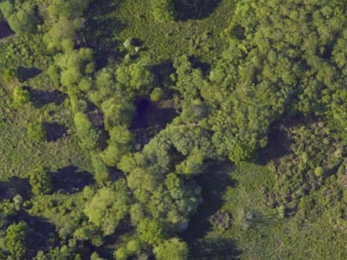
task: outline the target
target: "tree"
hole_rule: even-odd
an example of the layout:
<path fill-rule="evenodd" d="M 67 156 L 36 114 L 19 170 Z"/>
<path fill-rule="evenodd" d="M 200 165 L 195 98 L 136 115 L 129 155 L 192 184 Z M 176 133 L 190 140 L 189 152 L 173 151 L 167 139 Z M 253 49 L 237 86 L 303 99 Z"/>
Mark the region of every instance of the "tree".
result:
<path fill-rule="evenodd" d="M 319 166 L 320 167 L 316 167 L 314 171 L 315 175 L 318 177 L 322 177 L 324 174 L 324 169 L 323 168 Z"/>
<path fill-rule="evenodd" d="M 37 122 L 39 123 L 29 123 L 27 130 L 28 136 L 33 140 L 39 142 L 44 141 L 46 137 L 46 131 L 41 122 Z"/>
<path fill-rule="evenodd" d="M 22 9 L 17 12 L 12 13 L 8 19 L 9 26 L 10 26 L 13 31 L 20 35 L 25 34 L 32 33 L 36 31 L 37 23 L 37 18 L 34 11 L 32 6 L 29 4 L 27 5 L 22 5 Z"/>
<path fill-rule="evenodd" d="M 91 260 L 106 260 L 104 258 L 100 257 L 98 253 L 94 252 L 91 256 Z"/>
<path fill-rule="evenodd" d="M 27 257 L 27 242 L 29 231 L 29 227 L 26 222 L 22 221 L 21 222 L 13 224 L 8 227 L 6 231 L 5 242 L 6 249 L 7 249 L 14 260 L 19 260 L 26 259 Z"/>
<path fill-rule="evenodd" d="M 81 141 L 81 147 L 84 149 L 92 151 L 96 148 L 99 141 L 99 136 L 100 138 L 99 132 L 94 128 L 87 115 L 81 112 L 79 112 L 75 114 L 74 121 L 77 132 L 78 135 Z"/>
<path fill-rule="evenodd" d="M 114 126 L 109 132 L 110 136 L 110 140 L 108 142 L 108 147 L 102 152 L 101 157 L 105 163 L 109 166 L 116 166 L 123 156 L 129 153 L 131 149 L 131 143 L 133 138 L 131 133 L 126 126 Z"/>
<path fill-rule="evenodd" d="M 137 229 L 138 234 L 139 232 L 139 239 L 143 242 L 153 245 L 159 244 L 162 241 L 166 238 L 166 233 L 165 235 L 164 230 L 163 223 L 159 220 L 150 219 L 146 218 L 148 219 L 144 219 L 138 224 Z"/>
<path fill-rule="evenodd" d="M 116 80 L 126 88 L 129 88 L 129 90 L 133 91 L 139 96 L 143 96 L 147 94 L 153 82 L 154 77 L 147 65 L 144 62 L 140 61 L 135 63 L 129 64 L 122 64 L 117 67 L 116 74 Z"/>
<path fill-rule="evenodd" d="M 30 102 L 31 96 L 28 90 L 24 89 L 24 87 L 15 87 L 13 93 L 13 103 L 14 107 L 18 108 L 21 106 Z"/>
<path fill-rule="evenodd" d="M 156 88 L 151 92 L 150 97 L 151 101 L 156 103 L 160 101 L 162 99 L 163 95 L 163 90 L 160 88 Z"/>
<path fill-rule="evenodd" d="M 81 260 L 81 257 L 77 252 L 76 240 L 70 240 L 68 244 L 69 245 L 63 245 L 60 247 L 53 248 L 53 249 L 47 252 L 39 251 L 37 255 L 34 259 L 35 260 Z"/>
<path fill-rule="evenodd" d="M 43 39 L 47 46 L 47 49 L 51 51 L 62 50 L 64 46 L 65 51 L 66 50 L 70 49 L 71 51 L 71 48 L 66 48 L 67 44 L 66 45 L 67 42 L 71 45 L 72 40 L 75 35 L 77 30 L 81 29 L 83 26 L 83 22 L 81 23 L 78 22 L 74 23 L 74 20 L 66 18 L 67 17 L 62 17 L 56 21 L 51 27 L 49 31 L 44 35 Z"/>
<path fill-rule="evenodd" d="M 113 188 L 106 187 L 99 190 L 97 192 L 90 202 L 86 206 L 84 210 L 85 214 L 92 223 L 101 228 L 105 235 L 109 235 L 113 233 L 117 227 L 120 221 L 128 214 L 129 200 L 129 196 L 127 192 L 126 187 L 124 180 L 119 180 L 121 181 L 116 182 Z"/>
<path fill-rule="evenodd" d="M 13 3 L 11 1 L 7 0 L 8 1 L 4 1 L 0 3 L 0 10 L 3 15 L 5 19 L 9 19 L 9 18 L 12 14 L 14 10 Z"/>
<path fill-rule="evenodd" d="M 29 173 L 29 180 L 33 194 L 38 195 L 44 195 L 50 193 L 52 189 L 52 185 L 51 178 L 49 172 L 42 167 L 39 168 Z"/>
<path fill-rule="evenodd" d="M 189 255 L 189 251 L 188 247 L 186 243 L 181 241 L 177 238 L 173 238 L 165 241 L 154 248 L 154 253 L 156 257 L 157 260 L 187 260 Z"/>
<path fill-rule="evenodd" d="M 102 103 L 101 108 L 104 114 L 105 118 L 105 127 L 109 130 L 118 125 L 129 125 L 134 114 L 135 110 L 134 104 L 127 98 L 122 95 L 117 96 L 115 95 L 114 97 L 110 98 Z"/>
<path fill-rule="evenodd" d="M 109 170 L 101 158 L 100 154 L 92 152 L 92 156 L 91 154 L 92 160 L 92 164 L 95 174 L 95 176 L 94 177 L 99 186 L 106 186 L 111 183 L 111 179 Z"/>

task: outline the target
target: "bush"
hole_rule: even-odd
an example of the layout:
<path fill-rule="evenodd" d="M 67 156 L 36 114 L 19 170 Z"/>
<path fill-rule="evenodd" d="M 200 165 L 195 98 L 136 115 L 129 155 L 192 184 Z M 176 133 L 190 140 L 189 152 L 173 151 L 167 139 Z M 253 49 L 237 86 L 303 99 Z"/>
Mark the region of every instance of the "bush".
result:
<path fill-rule="evenodd" d="M 0 10 L 3 15 L 6 18 L 4 19 L 8 19 L 10 17 L 14 10 L 13 5 L 11 1 L 5 1 L 0 3 Z"/>
<path fill-rule="evenodd" d="M 18 76 L 18 70 L 14 68 L 7 68 L 2 71 L 2 75 L 3 79 L 6 83 L 10 83 L 15 80 Z"/>
<path fill-rule="evenodd" d="M 152 102 L 156 102 L 155 103 L 160 101 L 163 95 L 163 93 L 162 89 L 158 88 L 155 88 L 150 95 L 150 98 Z"/>
<path fill-rule="evenodd" d="M 316 167 L 314 172 L 317 177 L 322 177 L 324 174 L 324 169 L 321 167 Z"/>
<path fill-rule="evenodd" d="M 42 124 L 43 123 L 29 123 L 27 130 L 27 133 L 30 139 L 31 139 L 38 142 L 44 141 L 46 137 L 46 131 Z"/>
<path fill-rule="evenodd" d="M 50 193 L 52 189 L 52 185 L 51 178 L 48 172 L 42 167 L 41 167 L 30 173 L 29 174 L 29 180 L 33 194 L 38 195 L 44 195 Z"/>
<path fill-rule="evenodd" d="M 16 87 L 13 92 L 13 104 L 15 108 L 18 108 L 30 102 L 31 96 L 29 92 L 22 87 Z"/>
<path fill-rule="evenodd" d="M 12 14 L 8 19 L 9 26 L 10 26 L 13 31 L 20 35 L 35 32 L 37 27 L 37 18 L 32 8 L 28 7 L 30 8 L 25 8 L 17 12 Z"/>
<path fill-rule="evenodd" d="M 171 238 L 173 239 L 168 240 L 154 248 L 154 252 L 157 260 L 184 260 L 188 259 L 189 251 L 187 244 L 183 242 L 176 238 Z"/>
<path fill-rule="evenodd" d="M 17 224 L 13 224 L 7 228 L 6 232 L 5 243 L 6 248 L 9 252 L 11 256 L 11 258 L 6 258 L 9 259 L 25 259 L 27 252 L 26 242 L 29 229 L 28 225 L 23 221 L 22 221 Z"/>
<path fill-rule="evenodd" d="M 81 141 L 81 147 L 84 149 L 92 151 L 93 150 L 97 147 L 99 140 L 100 135 L 98 130 L 94 128 L 87 115 L 81 112 L 79 112 L 75 114 L 74 121 L 77 132 L 78 135 Z"/>

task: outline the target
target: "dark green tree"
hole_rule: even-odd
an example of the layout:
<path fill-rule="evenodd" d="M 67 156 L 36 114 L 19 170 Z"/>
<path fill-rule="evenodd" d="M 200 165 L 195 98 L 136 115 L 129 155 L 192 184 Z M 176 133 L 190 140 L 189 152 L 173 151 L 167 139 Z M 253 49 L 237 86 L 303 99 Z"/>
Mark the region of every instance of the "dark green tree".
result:
<path fill-rule="evenodd" d="M 45 140 L 46 138 L 46 131 L 42 123 L 41 122 L 37 122 L 35 123 L 29 123 L 28 126 L 27 131 L 29 138 L 30 138 L 35 141 L 40 142 Z"/>
<path fill-rule="evenodd" d="M 23 87 L 15 87 L 13 93 L 13 103 L 14 107 L 18 108 L 21 106 L 30 102 L 31 96 L 29 92 Z"/>
<path fill-rule="evenodd" d="M 189 255 L 189 251 L 188 246 L 186 243 L 181 241 L 177 238 L 173 238 L 165 241 L 154 248 L 154 252 L 157 260 L 187 260 Z"/>
<path fill-rule="evenodd" d="M 20 260 L 27 259 L 27 254 L 28 250 L 27 245 L 28 239 L 28 235 L 30 230 L 29 227 L 26 222 L 22 221 L 21 222 L 10 225 L 6 230 L 5 242 L 5 246 L 6 248 L 9 252 L 13 260 Z"/>
<path fill-rule="evenodd" d="M 29 180 L 33 194 L 38 195 L 44 195 L 50 193 L 52 189 L 52 186 L 51 177 L 48 171 L 42 167 L 39 168 L 29 173 Z"/>

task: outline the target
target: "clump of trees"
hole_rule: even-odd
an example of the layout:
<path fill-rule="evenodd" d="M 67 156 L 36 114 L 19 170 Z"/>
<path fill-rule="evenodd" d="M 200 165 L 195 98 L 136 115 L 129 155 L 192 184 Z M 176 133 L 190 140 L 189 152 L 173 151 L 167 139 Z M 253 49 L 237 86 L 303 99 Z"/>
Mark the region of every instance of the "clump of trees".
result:
<path fill-rule="evenodd" d="M 16 34 L 21 35 L 33 33 L 36 31 L 38 23 L 38 19 L 36 11 L 36 7 L 31 3 L 27 2 L 20 5 L 21 6 L 15 5 L 13 1 L 8 0 L 0 3 L 0 10 L 4 17 L 8 22 L 11 28 Z"/>
<path fill-rule="evenodd" d="M 32 122 L 34 123 L 29 123 L 27 129 L 27 133 L 29 137 L 30 138 L 35 141 L 38 142 L 44 141 L 46 138 L 46 130 L 41 122 Z"/>
<path fill-rule="evenodd" d="M 13 106 L 16 108 L 18 108 L 30 102 L 31 98 L 29 91 L 22 86 L 17 86 L 19 87 L 15 87 L 13 91 Z"/>
<path fill-rule="evenodd" d="M 49 194 L 52 190 L 52 183 L 50 173 L 45 168 L 41 167 L 29 173 L 29 180 L 31 187 L 32 193 L 36 195 L 42 195 Z"/>
<path fill-rule="evenodd" d="M 90 222 L 97 226 L 101 228 L 105 235 L 109 235 L 113 233 L 119 224 L 122 219 L 128 214 L 129 204 L 130 200 L 127 192 L 126 185 L 124 181 L 118 181 L 111 187 L 105 187 L 98 190 L 89 203 L 88 202 L 84 210 L 84 211 Z"/>
<path fill-rule="evenodd" d="M 28 245 L 27 247 L 29 237 L 28 237 L 30 230 L 30 229 L 26 222 L 22 221 L 21 222 L 10 225 L 6 230 L 5 242 L 5 246 L 10 255 L 11 258 L 16 259 L 25 259 L 27 255 L 28 249 L 29 251 Z"/>
<path fill-rule="evenodd" d="M 128 55 L 123 61 L 117 60 L 100 69 L 95 63 L 93 50 L 76 44 L 79 32 L 85 25 L 83 14 L 91 1 L 44 0 L 33 3 L 7 0 L 0 3 L 0 10 L 14 31 L 20 36 L 36 33 L 43 48 L 40 52 L 50 56 L 46 72 L 54 86 L 68 94 L 73 116 L 73 124 L 81 149 L 87 152 L 95 182 L 75 194 L 53 191 L 51 177 L 45 168 L 40 168 L 29 173 L 29 182 L 33 195 L 29 208 L 18 198 L 1 202 L 1 210 L 7 213 L 2 227 L 6 227 L 5 246 L 12 259 L 25 259 L 27 252 L 26 243 L 28 228 L 24 222 L 11 223 L 20 210 L 52 220 L 57 229 L 61 243 L 52 243 L 49 249 L 39 251 L 35 259 L 81 259 L 84 243 L 91 243 L 102 252 L 105 238 L 115 243 L 114 257 L 118 260 L 145 257 L 152 251 L 158 260 L 189 260 L 188 245 L 175 236 L 187 229 L 191 217 L 203 202 L 201 188 L 194 178 L 203 172 L 211 161 L 230 160 L 236 164 L 255 159 L 257 151 L 267 146 L 270 126 L 285 115 L 295 115 L 329 117 L 339 132 L 345 132 L 347 115 L 345 86 L 347 34 L 344 30 L 347 21 L 341 3 L 326 0 L 305 2 L 290 0 L 283 5 L 283 1 L 239 1 L 230 17 L 230 23 L 223 36 L 230 45 L 209 71 L 204 71 L 192 57 L 184 56 L 174 58 L 169 77 L 162 82 L 156 76 L 149 59 Z M 304 208 L 306 194 L 329 182 L 327 175 L 339 168 L 339 182 L 345 183 L 342 139 L 334 139 L 325 126 L 317 123 L 305 128 L 292 128 L 286 133 L 291 141 L 290 154 L 272 162 L 270 166 L 277 178 L 277 183 L 268 199 L 281 218 L 298 208 Z M 170 123 L 155 131 L 146 144 L 138 143 L 136 134 L 130 130 L 136 111 L 136 101 L 144 97 L 159 106 L 166 93 L 168 93 L 179 115 Z M 176 18 L 173 0 L 151 0 L 153 15 L 158 22 L 170 22 Z M 20 85 L 13 92 L 13 106 L 18 108 L 30 102 L 30 93 Z M 28 136 L 37 142 L 45 140 L 45 132 L 41 123 L 29 123 L 27 131 Z M 210 219 L 216 229 L 225 230 L 230 226 L 231 218 L 227 213 L 219 212 Z M 11 68 L 4 71 L 5 81 L 10 82 L 17 72 Z M 328 201 L 341 200 L 341 195 L 336 192 L 323 197 Z M 197 8 L 204 0 L 182 1 L 185 5 Z M 127 234 L 115 239 L 116 231 L 122 229 L 122 224 L 127 225 Z M 96 126 L 90 111 L 97 111 L 101 124 Z M 101 259 L 100 254 L 88 252 L 92 259 Z M 124 45 L 129 50 L 132 41 L 126 41 Z"/>

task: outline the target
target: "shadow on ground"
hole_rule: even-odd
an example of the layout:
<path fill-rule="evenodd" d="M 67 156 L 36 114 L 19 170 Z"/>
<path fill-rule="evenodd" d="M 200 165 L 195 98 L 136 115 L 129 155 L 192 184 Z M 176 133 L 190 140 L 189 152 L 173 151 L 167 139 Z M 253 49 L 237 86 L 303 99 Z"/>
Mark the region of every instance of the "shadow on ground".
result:
<path fill-rule="evenodd" d="M 90 185 L 94 183 L 94 179 L 92 174 L 89 173 L 84 171 L 80 171 L 76 166 L 70 166 L 63 168 L 52 174 L 53 192 L 58 192 L 72 194 L 83 190 L 84 187 Z"/>
<path fill-rule="evenodd" d="M 196 20 L 202 19 L 207 17 L 213 13 L 217 7 L 221 0 L 175 0 L 174 2 L 174 6 L 176 13 L 176 19 L 179 20 L 183 21 L 191 19 Z"/>

